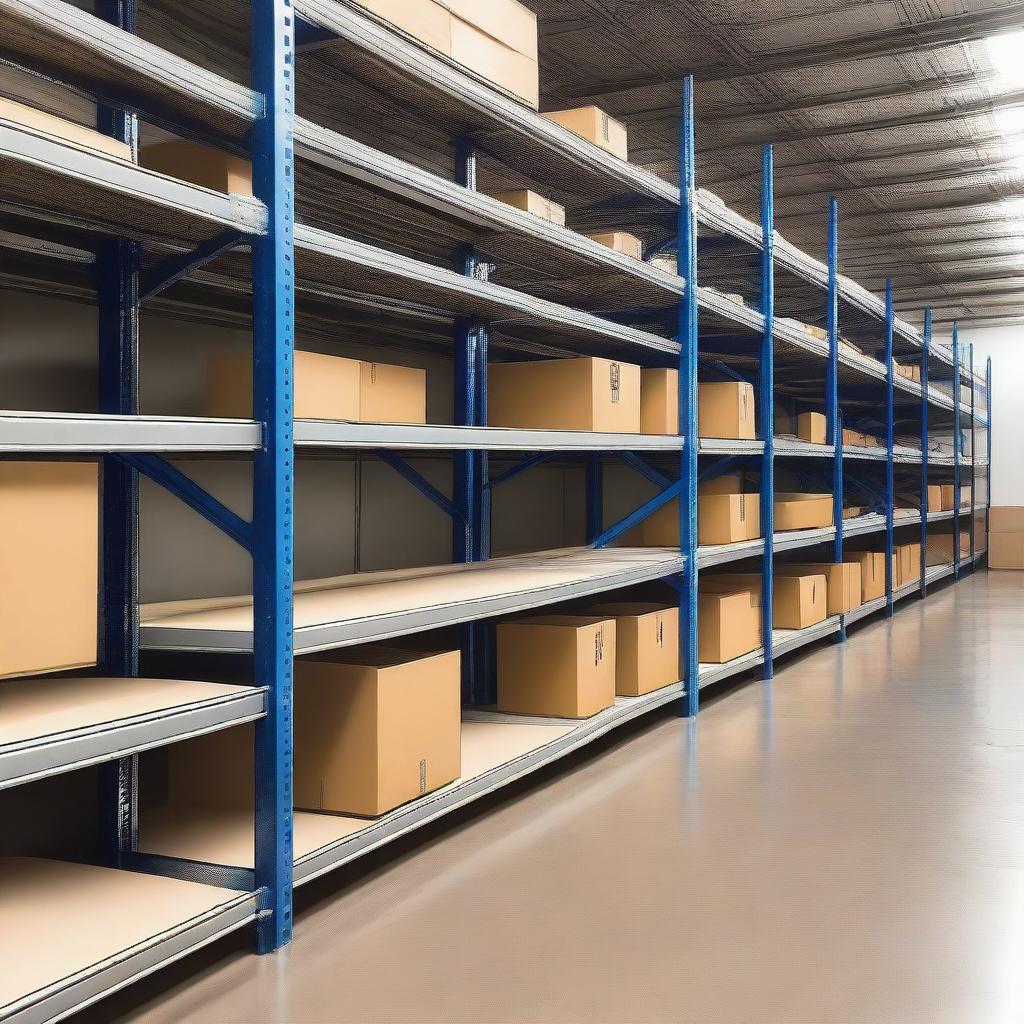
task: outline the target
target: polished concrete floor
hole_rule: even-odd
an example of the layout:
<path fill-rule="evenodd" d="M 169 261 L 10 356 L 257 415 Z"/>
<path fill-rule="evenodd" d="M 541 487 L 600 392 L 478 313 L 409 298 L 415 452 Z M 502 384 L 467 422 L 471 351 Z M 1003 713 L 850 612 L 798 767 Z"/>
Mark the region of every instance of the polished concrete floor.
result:
<path fill-rule="evenodd" d="M 846 646 L 826 645 L 783 663 L 772 686 L 753 681 L 711 699 L 695 723 L 664 717 L 400 853 L 322 888 L 297 920 L 294 944 L 278 957 L 252 957 L 240 941 L 205 966 L 193 964 L 158 978 L 156 991 L 105 1004 L 97 1019 L 149 1024 L 388 1022 L 673 1022 L 677 1024 L 990 1024 L 1024 1022 L 1024 574 L 982 574 L 900 607 L 895 619 L 857 628 Z"/>

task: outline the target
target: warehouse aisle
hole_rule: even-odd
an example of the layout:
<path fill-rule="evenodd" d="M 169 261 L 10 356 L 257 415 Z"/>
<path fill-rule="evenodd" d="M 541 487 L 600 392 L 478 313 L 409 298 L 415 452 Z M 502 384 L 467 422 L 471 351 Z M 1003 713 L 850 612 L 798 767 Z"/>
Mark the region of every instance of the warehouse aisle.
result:
<path fill-rule="evenodd" d="M 256 958 L 241 949 L 130 1013 L 120 1001 L 96 1009 L 134 1024 L 257 1022 L 662 1022 L 712 1024 L 991 1024 L 1024 1018 L 1024 574 L 981 574 L 854 633 L 847 647 L 827 646 L 782 667 L 772 688 L 755 682 L 714 699 L 693 724 L 663 718 L 594 758 L 387 865 L 300 915 L 293 946 L 275 958 Z"/>

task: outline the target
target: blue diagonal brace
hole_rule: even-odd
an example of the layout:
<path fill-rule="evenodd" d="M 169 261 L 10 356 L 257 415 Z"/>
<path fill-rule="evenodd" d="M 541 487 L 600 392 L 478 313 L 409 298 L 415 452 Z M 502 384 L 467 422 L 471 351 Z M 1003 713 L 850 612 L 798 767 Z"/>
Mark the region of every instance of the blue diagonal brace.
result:
<path fill-rule="evenodd" d="M 731 469 L 739 460 L 739 456 L 728 456 L 717 460 L 698 475 L 698 482 L 701 483 L 718 478 L 728 473 Z"/>
<path fill-rule="evenodd" d="M 503 472 L 487 481 L 486 487 L 493 488 L 513 478 L 530 469 L 563 456 L 564 452 L 545 452 L 529 456 L 517 462 Z"/>
<path fill-rule="evenodd" d="M 705 356 L 698 356 L 698 363 L 708 369 L 712 369 L 730 379 L 742 383 L 751 383 L 748 379 L 720 360 Z"/>
<path fill-rule="evenodd" d="M 172 256 L 143 272 L 140 279 L 140 301 L 144 303 L 184 278 L 193 271 L 207 264 L 226 252 L 240 244 L 244 238 L 238 231 L 229 230 L 203 243 L 195 249 L 188 252 Z"/>
<path fill-rule="evenodd" d="M 847 473 L 846 481 L 856 487 L 875 501 L 879 507 L 886 507 L 886 500 L 882 493 L 859 478 Z"/>
<path fill-rule="evenodd" d="M 452 502 L 405 460 L 391 452 L 379 450 L 378 455 L 381 460 L 392 468 L 456 521 L 463 521 L 463 515 Z"/>
<path fill-rule="evenodd" d="M 659 488 L 666 488 L 671 486 L 674 482 L 671 478 L 652 466 L 645 460 L 632 451 L 620 451 L 615 453 L 620 460 L 624 462 Z"/>
<path fill-rule="evenodd" d="M 617 538 L 647 518 L 660 508 L 680 495 L 682 488 L 682 481 L 677 481 L 665 489 L 621 520 L 610 527 L 597 537 L 594 542 L 594 548 L 605 547 Z"/>
<path fill-rule="evenodd" d="M 246 521 L 213 497 L 190 478 L 164 459 L 153 454 L 118 454 L 120 459 L 174 495 L 251 553 L 253 549 L 253 525 Z"/>

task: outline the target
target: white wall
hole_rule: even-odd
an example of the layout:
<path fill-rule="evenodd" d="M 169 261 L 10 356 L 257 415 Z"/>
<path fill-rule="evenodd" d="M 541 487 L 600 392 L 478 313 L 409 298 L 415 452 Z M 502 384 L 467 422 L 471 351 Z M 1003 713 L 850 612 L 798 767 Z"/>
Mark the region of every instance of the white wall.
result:
<path fill-rule="evenodd" d="M 973 343 L 975 367 L 984 371 L 985 361 L 991 356 L 993 364 L 993 387 L 992 392 L 993 414 L 992 432 L 993 462 L 991 469 L 993 505 L 1024 505 L 1024 378 L 1024 325 L 1000 328 L 978 329 L 965 328 L 961 332 L 961 342 Z"/>

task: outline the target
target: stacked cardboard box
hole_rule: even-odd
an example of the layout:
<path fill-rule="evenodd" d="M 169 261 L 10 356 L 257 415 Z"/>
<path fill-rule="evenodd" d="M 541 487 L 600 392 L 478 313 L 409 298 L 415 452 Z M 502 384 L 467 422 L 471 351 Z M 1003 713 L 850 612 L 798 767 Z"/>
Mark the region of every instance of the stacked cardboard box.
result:
<path fill-rule="evenodd" d="M 629 433 L 639 433 L 641 428 L 641 374 L 639 366 L 601 358 L 583 357 L 491 364 L 488 376 L 488 401 L 489 421 L 492 426 L 525 429 L 556 429 Z"/>
<path fill-rule="evenodd" d="M 0 96 L 0 120 L 23 127 L 60 141 L 74 144 L 125 161 L 132 161 L 131 147 L 109 136 L 71 121 Z"/>
<path fill-rule="evenodd" d="M 828 586 L 825 574 L 814 572 L 802 572 L 794 569 L 785 575 L 776 575 L 773 584 L 773 625 L 780 629 L 801 629 L 819 623 L 827 617 Z M 700 578 L 699 588 L 708 592 L 748 587 L 760 593 L 763 578 L 758 574 L 719 574 Z"/>
<path fill-rule="evenodd" d="M 775 529 L 779 531 L 806 529 L 829 526 L 833 524 L 834 507 L 833 496 L 829 494 L 811 494 L 788 492 L 776 492 L 774 498 L 774 507 Z"/>
<path fill-rule="evenodd" d="M 679 435 L 679 387 L 677 370 L 664 368 L 644 368 L 641 372 L 641 433 L 655 435 Z"/>
<path fill-rule="evenodd" d="M 0 622 L 4 623 L 0 648 L 0 677 L 68 670 L 93 665 L 97 662 L 99 542 L 99 471 L 96 462 L 29 462 L 0 461 L 0 562 L 4 568 L 0 590 Z"/>
<path fill-rule="evenodd" d="M 359 5 L 434 50 L 537 109 L 539 105 L 538 37 L 536 15 L 514 0 L 418 0 L 356 0 Z"/>
<path fill-rule="evenodd" d="M 621 696 L 639 696 L 680 681 L 679 651 L 679 609 L 654 603 L 630 602 L 597 604 L 580 609 L 582 613 L 601 618 L 613 617 L 615 622 L 615 694 Z"/>
<path fill-rule="evenodd" d="M 589 238 L 618 252 L 641 261 L 643 257 L 643 241 L 635 235 L 622 231 L 611 231 L 588 234 Z"/>
<path fill-rule="evenodd" d="M 698 493 L 698 542 L 703 545 L 727 544 L 756 539 L 761 536 L 760 521 L 760 496 L 758 492 L 746 488 L 740 475 L 729 475 L 701 484 Z M 680 542 L 678 501 L 671 501 L 656 511 L 640 524 L 635 540 L 640 546 L 667 547 L 678 547 Z"/>
<path fill-rule="evenodd" d="M 701 663 L 722 664 L 754 651 L 762 646 L 760 586 L 733 585 L 729 586 L 707 585 L 707 580 L 702 578 L 698 601 L 698 658 Z"/>
<path fill-rule="evenodd" d="M 775 578 L 792 575 L 803 576 L 818 574 L 825 576 L 827 591 L 827 612 L 829 616 L 851 612 L 862 605 L 862 593 L 861 564 L 853 562 L 831 563 L 780 563 L 775 564 Z"/>
<path fill-rule="evenodd" d="M 922 548 L 919 542 L 895 545 L 893 556 L 893 587 L 898 588 L 909 584 L 921 578 L 922 569 Z"/>
<path fill-rule="evenodd" d="M 498 708 L 507 713 L 570 718 L 587 718 L 613 705 L 616 693 L 616 618 L 606 615 L 552 614 L 499 623 L 496 628 Z"/>
<path fill-rule="evenodd" d="M 169 141 L 142 147 L 139 152 L 139 163 L 146 168 L 217 192 L 253 196 L 252 166 L 250 161 L 230 153 L 191 141 Z"/>
<path fill-rule="evenodd" d="M 506 204 L 564 227 L 566 223 L 566 211 L 564 207 L 531 190 L 518 190 L 495 193 L 491 197 Z"/>
<path fill-rule="evenodd" d="M 989 567 L 993 569 L 1024 569 L 1024 507 L 1014 506 L 994 506 L 990 509 L 989 526 L 990 533 L 988 543 Z"/>
<path fill-rule="evenodd" d="M 756 424 L 753 387 L 748 382 L 705 383 L 698 386 L 698 435 L 703 438 L 756 439 Z"/>
<path fill-rule="evenodd" d="M 894 368 L 897 375 L 913 382 L 921 383 L 921 366 L 917 364 L 903 364 L 899 363 L 894 360 Z"/>
<path fill-rule="evenodd" d="M 861 588 L 861 600 L 865 603 L 885 596 L 886 588 L 886 571 L 885 566 L 886 556 L 884 552 L 865 551 L 845 553 L 844 562 L 855 564 L 860 568 Z"/>
<path fill-rule="evenodd" d="M 422 424 L 426 422 L 426 370 L 306 352 L 296 351 L 294 355 L 294 414 L 296 418 L 340 420 L 357 422 Z M 207 378 L 207 414 L 216 417 L 252 418 L 253 375 L 252 358 L 247 352 L 217 355 L 209 360 Z"/>
<path fill-rule="evenodd" d="M 628 160 L 628 142 L 627 131 L 624 125 L 610 116 L 603 110 L 595 106 L 583 107 L 542 113 L 543 117 L 560 125 L 623 160 Z"/>
<path fill-rule="evenodd" d="M 842 443 L 844 446 L 881 447 L 879 440 L 873 435 L 868 434 L 850 429 L 844 428 L 842 432 Z"/>

